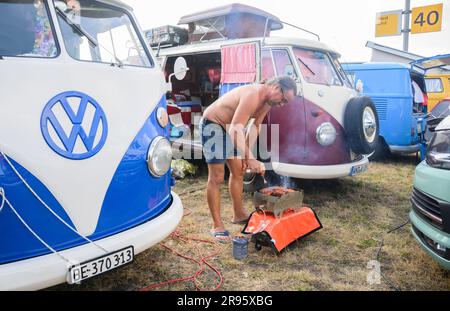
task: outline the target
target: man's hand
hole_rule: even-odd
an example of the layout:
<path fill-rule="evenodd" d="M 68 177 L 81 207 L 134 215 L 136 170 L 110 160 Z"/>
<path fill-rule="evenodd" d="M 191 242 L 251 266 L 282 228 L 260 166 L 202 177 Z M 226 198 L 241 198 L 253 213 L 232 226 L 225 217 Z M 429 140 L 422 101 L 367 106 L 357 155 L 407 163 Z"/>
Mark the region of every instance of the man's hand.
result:
<path fill-rule="evenodd" d="M 266 174 L 265 173 L 265 167 L 263 163 L 255 159 L 248 159 L 247 161 L 246 159 L 246 164 L 247 170 L 251 170 L 249 171 L 262 175 Z"/>
<path fill-rule="evenodd" d="M 81 8 L 80 4 L 78 0 L 66 0 L 67 8 L 76 12 L 80 12 Z"/>

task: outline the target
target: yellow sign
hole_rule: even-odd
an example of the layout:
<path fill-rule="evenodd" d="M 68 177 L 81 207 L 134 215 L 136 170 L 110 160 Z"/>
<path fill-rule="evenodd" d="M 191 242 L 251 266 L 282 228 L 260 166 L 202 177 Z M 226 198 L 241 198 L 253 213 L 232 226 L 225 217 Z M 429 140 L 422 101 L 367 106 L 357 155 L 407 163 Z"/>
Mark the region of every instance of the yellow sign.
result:
<path fill-rule="evenodd" d="M 441 31 L 442 23 L 442 19 L 443 3 L 439 4 L 413 8 L 412 11 L 411 33 L 413 34 L 431 32 L 436 32 Z"/>
<path fill-rule="evenodd" d="M 402 11 L 398 10 L 396 11 L 392 11 L 377 13 L 376 26 L 376 37 L 401 35 L 401 31 Z"/>

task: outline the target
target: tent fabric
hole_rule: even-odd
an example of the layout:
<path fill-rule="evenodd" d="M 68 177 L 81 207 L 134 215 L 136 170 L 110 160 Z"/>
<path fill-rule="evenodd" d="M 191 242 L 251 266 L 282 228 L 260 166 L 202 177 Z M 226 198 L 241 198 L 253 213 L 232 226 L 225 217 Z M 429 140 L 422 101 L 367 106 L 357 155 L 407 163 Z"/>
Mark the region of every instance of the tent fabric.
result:
<path fill-rule="evenodd" d="M 221 82 L 222 84 L 237 83 L 251 83 L 256 81 L 256 46 L 253 42 L 249 44 L 245 44 L 222 47 L 222 65 Z"/>

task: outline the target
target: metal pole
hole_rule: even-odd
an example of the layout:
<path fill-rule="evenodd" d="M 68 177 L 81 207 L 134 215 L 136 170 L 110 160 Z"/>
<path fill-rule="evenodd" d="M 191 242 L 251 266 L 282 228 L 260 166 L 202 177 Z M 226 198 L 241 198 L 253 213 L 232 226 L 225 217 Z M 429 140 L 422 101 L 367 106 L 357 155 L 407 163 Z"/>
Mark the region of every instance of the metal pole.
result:
<path fill-rule="evenodd" d="M 411 8 L 410 0 L 405 0 L 405 8 L 403 14 L 404 22 L 404 26 L 402 31 L 403 33 L 403 50 L 406 52 L 408 52 L 409 46 L 409 38 L 410 28 L 409 30 L 410 22 L 410 17 L 411 11 L 410 6 Z"/>

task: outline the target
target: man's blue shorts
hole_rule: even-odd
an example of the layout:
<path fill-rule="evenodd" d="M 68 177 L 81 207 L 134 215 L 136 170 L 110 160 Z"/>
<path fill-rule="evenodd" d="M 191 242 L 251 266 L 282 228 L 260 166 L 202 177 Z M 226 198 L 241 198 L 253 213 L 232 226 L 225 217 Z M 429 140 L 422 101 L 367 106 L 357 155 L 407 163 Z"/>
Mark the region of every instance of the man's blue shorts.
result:
<path fill-rule="evenodd" d="M 201 135 L 201 139 L 203 150 L 203 154 L 207 164 L 214 164 L 225 163 L 227 159 L 235 158 L 239 153 L 235 148 L 230 136 L 222 126 L 203 117 L 200 122 L 199 126 Z"/>

